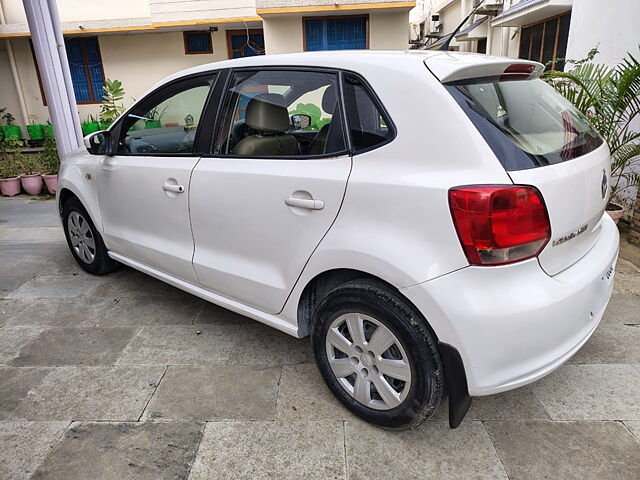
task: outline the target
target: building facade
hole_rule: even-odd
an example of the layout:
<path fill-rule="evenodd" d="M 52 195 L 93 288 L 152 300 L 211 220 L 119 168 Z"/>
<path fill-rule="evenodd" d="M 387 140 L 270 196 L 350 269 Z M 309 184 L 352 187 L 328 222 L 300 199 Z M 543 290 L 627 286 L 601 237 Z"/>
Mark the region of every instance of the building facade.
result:
<path fill-rule="evenodd" d="M 107 79 L 120 79 L 126 92 L 125 105 L 140 97 L 159 80 L 176 71 L 196 65 L 245 56 L 318 50 L 363 48 L 405 50 L 408 46 L 408 11 L 415 6 L 415 1 L 376 0 L 94 0 L 57 0 L 81 122 L 99 114 L 103 83 Z M 49 118 L 40 78 L 30 41 L 26 17 L 21 0 L 0 0 L 0 107 L 6 107 L 16 118 L 16 124 L 45 123 Z"/>

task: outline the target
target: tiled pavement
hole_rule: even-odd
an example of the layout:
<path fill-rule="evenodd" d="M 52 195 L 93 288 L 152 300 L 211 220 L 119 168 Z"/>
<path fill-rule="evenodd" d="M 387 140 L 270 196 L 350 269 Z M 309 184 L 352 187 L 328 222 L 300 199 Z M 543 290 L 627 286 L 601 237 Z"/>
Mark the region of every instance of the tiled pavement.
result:
<path fill-rule="evenodd" d="M 438 479 L 442 478 L 535 479 L 636 479 L 640 478 L 640 269 L 625 257 L 619 261 L 615 293 L 604 320 L 594 336 L 569 363 L 536 384 L 496 396 L 476 399 L 465 421 L 456 431 L 448 428 L 445 406 L 420 428 L 406 433 L 380 430 L 353 417 L 330 394 L 314 368 L 308 340 L 298 340 L 221 309 L 127 268 L 106 277 L 90 277 L 77 268 L 63 241 L 52 202 L 0 199 L 0 479 L 232 479 L 253 478 L 302 479 Z"/>

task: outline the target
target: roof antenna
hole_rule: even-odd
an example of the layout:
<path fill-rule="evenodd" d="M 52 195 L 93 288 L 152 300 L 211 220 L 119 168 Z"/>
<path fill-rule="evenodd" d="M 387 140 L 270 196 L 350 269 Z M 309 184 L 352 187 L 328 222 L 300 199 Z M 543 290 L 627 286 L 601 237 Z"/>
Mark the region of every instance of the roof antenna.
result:
<path fill-rule="evenodd" d="M 469 14 L 456 28 L 449 36 L 445 42 L 436 50 L 448 51 L 450 44 L 454 37 L 460 30 L 470 18 L 478 9 L 482 4 L 485 0 L 479 0 Z"/>

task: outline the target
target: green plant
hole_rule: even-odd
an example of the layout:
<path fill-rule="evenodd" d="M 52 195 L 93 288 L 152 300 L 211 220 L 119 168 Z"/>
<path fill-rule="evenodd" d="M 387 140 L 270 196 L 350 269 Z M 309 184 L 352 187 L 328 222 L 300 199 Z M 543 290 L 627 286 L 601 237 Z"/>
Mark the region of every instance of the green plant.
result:
<path fill-rule="evenodd" d="M 157 106 L 152 109 L 145 115 L 145 119 L 148 121 L 161 121 L 161 120 L 164 116 L 168 107 L 166 106 L 162 109 L 160 110 Z"/>
<path fill-rule="evenodd" d="M 103 89 L 103 101 L 101 107 L 100 121 L 111 123 L 126 109 L 121 102 L 125 95 L 125 91 L 120 80 L 112 80 L 106 79 Z"/>
<path fill-rule="evenodd" d="M 44 146 L 43 150 L 40 155 L 40 164 L 42 168 L 43 173 L 53 174 L 57 174 L 59 170 L 60 165 L 60 161 L 55 140 L 56 139 L 50 138 L 46 138 L 44 142 Z"/>
<path fill-rule="evenodd" d="M 4 108 L 3 111 L 2 119 L 5 120 L 7 126 L 11 126 L 15 123 L 15 118 L 11 112 L 6 112 L 6 108 Z"/>
<path fill-rule="evenodd" d="M 20 151 L 20 148 L 24 145 L 21 141 L 13 137 L 11 137 L 0 143 L 0 151 L 2 154 L 0 166 L 0 176 L 7 178 L 18 176 L 21 172 L 21 162 L 24 156 Z"/>
<path fill-rule="evenodd" d="M 99 121 L 100 120 L 93 115 L 94 114 L 89 114 L 83 123 L 98 123 Z"/>
<path fill-rule="evenodd" d="M 552 70 L 545 73 L 543 78 L 585 115 L 608 144 L 612 159 L 611 170 L 612 180 L 611 191 L 613 200 L 622 204 L 630 203 L 622 193 L 627 190 L 640 185 L 640 132 L 633 130 L 633 120 L 640 116 L 640 63 L 631 53 L 613 68 L 592 62 L 598 52 L 597 47 L 590 51 L 586 59 L 571 61 L 573 68 L 566 72 Z"/>

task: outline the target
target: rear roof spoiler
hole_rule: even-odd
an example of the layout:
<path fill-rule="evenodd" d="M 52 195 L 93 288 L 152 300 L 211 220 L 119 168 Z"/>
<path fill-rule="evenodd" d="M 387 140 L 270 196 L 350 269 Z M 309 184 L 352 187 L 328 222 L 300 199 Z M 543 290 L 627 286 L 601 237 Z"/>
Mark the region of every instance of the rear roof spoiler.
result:
<path fill-rule="evenodd" d="M 423 61 L 427 67 L 441 83 L 459 82 L 483 78 L 491 79 L 509 80 L 536 79 L 541 75 L 545 68 L 543 64 L 533 61 L 469 53 L 467 54 L 443 52 L 435 52 Z"/>

